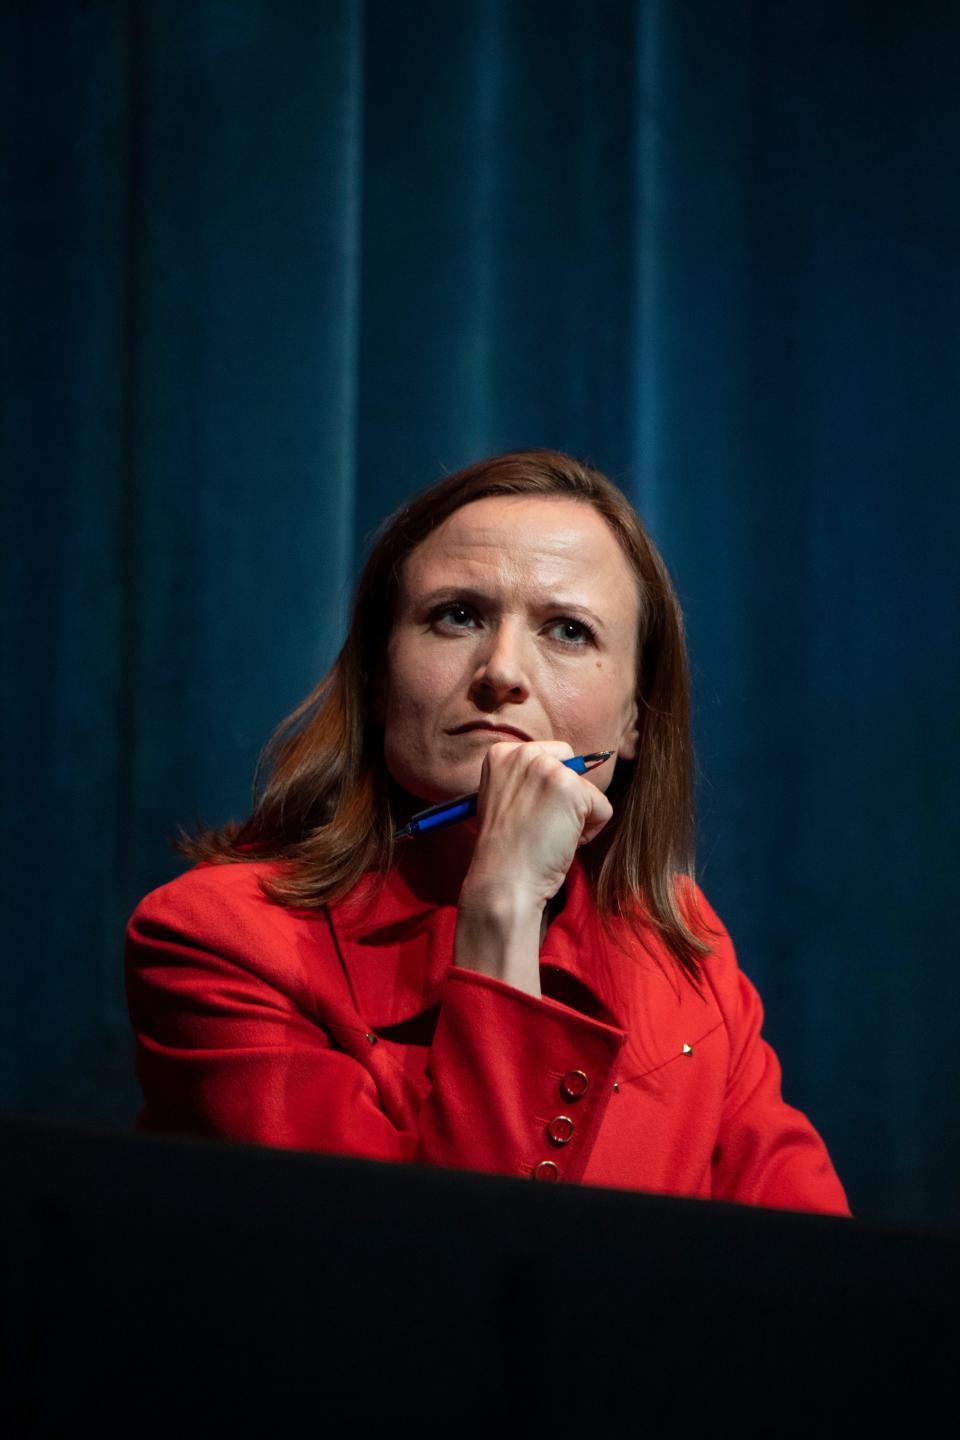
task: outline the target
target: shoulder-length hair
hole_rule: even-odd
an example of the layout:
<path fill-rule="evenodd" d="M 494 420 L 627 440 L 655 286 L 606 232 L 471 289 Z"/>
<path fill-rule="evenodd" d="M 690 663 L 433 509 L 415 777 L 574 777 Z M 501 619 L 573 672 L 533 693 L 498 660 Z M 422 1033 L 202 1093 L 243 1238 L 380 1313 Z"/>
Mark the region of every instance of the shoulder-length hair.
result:
<path fill-rule="evenodd" d="M 347 895 L 366 871 L 388 872 L 394 860 L 394 832 L 405 820 L 401 793 L 386 769 L 378 704 L 403 563 L 408 555 L 455 510 L 484 497 L 518 495 L 568 498 L 592 505 L 611 527 L 637 579 L 640 603 L 637 657 L 638 749 L 635 761 L 618 763 L 608 793 L 615 815 L 590 845 L 578 851 L 603 923 L 619 918 L 636 929 L 652 924 L 683 973 L 698 986 L 702 959 L 712 948 L 691 927 L 696 909 L 690 686 L 682 614 L 663 561 L 627 498 L 608 478 L 588 464 L 545 448 L 490 457 L 448 476 L 413 497 L 380 525 L 357 585 L 347 638 L 329 672 L 272 734 L 257 763 L 250 817 L 190 836 L 182 828 L 175 848 L 193 860 L 220 863 L 272 859 L 289 862 L 260 886 L 273 902 L 290 907 L 318 907 Z"/>

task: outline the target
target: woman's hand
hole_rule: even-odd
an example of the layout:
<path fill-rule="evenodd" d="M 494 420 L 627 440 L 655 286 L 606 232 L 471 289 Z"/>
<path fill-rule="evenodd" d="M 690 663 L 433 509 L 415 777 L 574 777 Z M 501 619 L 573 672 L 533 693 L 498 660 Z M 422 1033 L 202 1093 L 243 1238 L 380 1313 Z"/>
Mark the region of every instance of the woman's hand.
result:
<path fill-rule="evenodd" d="M 561 763 L 575 752 L 562 741 L 503 741 L 491 745 L 484 760 L 477 804 L 478 833 L 473 855 L 460 895 L 455 951 L 455 964 L 487 973 L 539 996 L 539 953 L 543 914 L 548 901 L 559 891 L 579 845 L 590 842 L 614 814 L 604 792 Z"/>
<path fill-rule="evenodd" d="M 561 887 L 579 845 L 590 842 L 614 814 L 611 805 L 600 789 L 561 763 L 575 752 L 563 741 L 505 741 L 492 744 L 484 759 L 477 805 L 478 837 L 463 889 L 475 896 L 481 892 L 511 893 L 542 910 Z"/>

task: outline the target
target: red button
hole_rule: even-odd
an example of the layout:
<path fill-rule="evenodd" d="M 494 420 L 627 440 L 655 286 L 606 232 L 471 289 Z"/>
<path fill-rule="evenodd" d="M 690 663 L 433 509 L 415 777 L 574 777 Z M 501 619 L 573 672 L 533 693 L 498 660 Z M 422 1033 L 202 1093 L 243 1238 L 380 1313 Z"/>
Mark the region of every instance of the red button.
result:
<path fill-rule="evenodd" d="M 560 1172 L 558 1166 L 552 1161 L 546 1160 L 540 1162 L 535 1168 L 533 1172 L 533 1178 L 538 1181 L 555 1182 L 559 1181 L 560 1177 Z"/>
<path fill-rule="evenodd" d="M 550 1121 L 547 1127 L 548 1138 L 554 1143 L 558 1145 L 566 1144 L 572 1137 L 575 1129 L 573 1121 L 568 1116 L 560 1115 Z"/>
<path fill-rule="evenodd" d="M 560 1086 L 564 1099 L 573 1100 L 581 1098 L 587 1091 L 589 1087 L 589 1077 L 581 1070 L 571 1070 L 564 1075 Z"/>

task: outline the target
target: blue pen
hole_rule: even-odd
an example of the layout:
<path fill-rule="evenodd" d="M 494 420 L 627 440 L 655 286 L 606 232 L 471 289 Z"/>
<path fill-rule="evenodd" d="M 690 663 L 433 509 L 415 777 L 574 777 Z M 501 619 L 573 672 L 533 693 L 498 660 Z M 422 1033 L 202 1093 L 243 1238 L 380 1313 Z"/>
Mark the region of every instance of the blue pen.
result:
<path fill-rule="evenodd" d="M 396 832 L 393 838 L 397 840 L 447 826 L 472 817 L 476 814 L 478 795 L 473 794 L 457 800 L 442 803 L 416 813 L 403 828 Z M 582 775 L 606 761 L 613 752 L 607 751 L 572 757 L 563 761 L 563 765 Z"/>

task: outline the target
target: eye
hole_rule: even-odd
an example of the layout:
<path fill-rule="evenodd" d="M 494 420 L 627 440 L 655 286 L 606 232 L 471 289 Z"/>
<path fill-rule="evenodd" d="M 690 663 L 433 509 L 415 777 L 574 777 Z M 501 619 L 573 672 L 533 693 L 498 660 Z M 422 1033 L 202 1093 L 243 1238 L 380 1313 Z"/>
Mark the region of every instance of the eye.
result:
<path fill-rule="evenodd" d="M 460 602 L 449 601 L 439 604 L 430 612 L 429 619 L 432 624 L 447 617 L 457 617 L 449 620 L 449 627 L 453 629 L 464 629 L 468 627 L 460 621 L 463 617 L 468 620 L 472 617 L 472 612 L 469 607 Z"/>
<path fill-rule="evenodd" d="M 585 622 L 568 617 L 552 622 L 551 628 L 577 632 L 572 635 L 568 633 L 561 637 L 564 643 L 574 646 L 583 646 L 594 642 L 596 637 L 592 628 Z"/>

